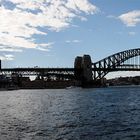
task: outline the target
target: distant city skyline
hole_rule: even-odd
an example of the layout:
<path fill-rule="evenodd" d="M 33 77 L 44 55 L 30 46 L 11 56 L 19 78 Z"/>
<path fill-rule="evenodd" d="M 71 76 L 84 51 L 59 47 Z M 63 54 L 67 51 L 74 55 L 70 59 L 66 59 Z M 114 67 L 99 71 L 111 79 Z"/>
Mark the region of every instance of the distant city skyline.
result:
<path fill-rule="evenodd" d="M 73 67 L 75 57 L 79 55 L 88 54 L 92 57 L 92 61 L 94 62 L 101 59 L 105 57 L 124 50 L 136 48 L 140 48 L 140 42 L 139 38 L 140 34 L 140 1 L 138 0 L 78 0 L 0 0 L 0 58 L 2 61 L 2 67 L 32 67 L 36 66 L 43 67 Z M 132 75 L 136 75 L 138 73 L 130 72 Z"/>

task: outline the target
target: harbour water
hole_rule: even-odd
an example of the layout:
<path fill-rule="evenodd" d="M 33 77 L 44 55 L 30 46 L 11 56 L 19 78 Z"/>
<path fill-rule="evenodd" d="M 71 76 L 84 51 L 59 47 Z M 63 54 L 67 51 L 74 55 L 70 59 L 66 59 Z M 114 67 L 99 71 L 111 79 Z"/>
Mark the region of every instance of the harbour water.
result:
<path fill-rule="evenodd" d="M 102 88 L 88 89 L 74 88 L 64 89 L 26 90 L 4 91 L 0 91 L 0 140 L 140 140 L 140 86 L 129 86 L 127 87 L 116 87 Z"/>

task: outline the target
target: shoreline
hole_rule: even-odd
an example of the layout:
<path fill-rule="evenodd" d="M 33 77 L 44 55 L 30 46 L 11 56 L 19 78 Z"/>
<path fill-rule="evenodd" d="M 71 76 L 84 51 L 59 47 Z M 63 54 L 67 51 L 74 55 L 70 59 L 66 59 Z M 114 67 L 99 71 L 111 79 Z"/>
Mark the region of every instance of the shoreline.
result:
<path fill-rule="evenodd" d="M 94 88 L 92 89 L 99 88 L 118 88 L 123 87 L 121 88 L 126 87 L 130 87 L 128 88 L 135 87 L 140 87 L 140 85 L 118 85 L 120 86 L 117 85 L 115 86 L 105 86 L 107 87 L 103 86 L 99 86 L 101 87 L 97 86 L 88 87 L 76 86 L 62 87 L 57 87 L 53 88 L 55 87 L 51 88 L 52 87 L 48 88 L 42 88 L 44 87 L 40 88 L 36 87 L 36 88 L 31 87 L 29 88 L 22 87 L 16 88 L 18 87 L 14 88 L 0 88 L 0 91 L 5 91 L 20 90 L 38 90 L 53 89 L 57 89 L 55 90 L 60 89 L 71 89 L 78 88 L 85 89 L 89 89 Z"/>

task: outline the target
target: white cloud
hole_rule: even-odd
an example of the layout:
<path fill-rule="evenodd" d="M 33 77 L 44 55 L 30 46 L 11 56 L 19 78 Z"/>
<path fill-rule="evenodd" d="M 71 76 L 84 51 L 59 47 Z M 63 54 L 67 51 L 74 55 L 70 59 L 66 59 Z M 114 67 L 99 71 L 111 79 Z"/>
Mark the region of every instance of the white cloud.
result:
<path fill-rule="evenodd" d="M 5 55 L 0 55 L 0 60 L 2 60 L 9 61 L 14 60 L 14 56 L 11 54 L 3 54 Z"/>
<path fill-rule="evenodd" d="M 15 51 L 20 52 L 24 48 L 31 48 L 40 50 L 44 51 L 48 51 L 48 46 L 49 48 L 51 43 L 48 43 L 50 42 L 44 43 L 45 42 L 38 43 L 35 39 L 34 35 L 42 35 L 46 36 L 48 34 L 39 29 L 41 28 L 55 31 L 59 31 L 65 28 L 70 26 L 73 19 L 74 18 L 80 18 L 81 20 L 85 20 L 87 19 L 83 16 L 83 13 L 88 14 L 93 14 L 97 12 L 98 8 L 87 0 L 33 0 L 1 0 L 0 3 L 0 51 Z"/>
<path fill-rule="evenodd" d="M 82 11 L 88 14 L 93 14 L 98 11 L 100 10 L 96 7 L 97 6 L 92 5 L 86 0 L 81 0 L 83 1 L 77 0 L 68 0 L 66 4 L 67 7 L 73 10 L 78 12 Z"/>
<path fill-rule="evenodd" d="M 129 32 L 128 34 L 132 36 L 136 35 L 136 32 Z"/>
<path fill-rule="evenodd" d="M 129 27 L 133 27 L 137 25 L 139 22 L 140 24 L 140 10 L 135 10 L 121 15 L 118 17 L 125 25 Z"/>
<path fill-rule="evenodd" d="M 22 49 L 18 49 L 14 47 L 4 46 L 0 46 L 0 52 L 22 52 Z"/>
<path fill-rule="evenodd" d="M 108 15 L 107 18 L 117 19 L 116 18 L 116 16 L 112 15 Z"/>
<path fill-rule="evenodd" d="M 82 41 L 78 40 L 73 40 L 74 43 L 80 43 Z"/>
<path fill-rule="evenodd" d="M 80 40 L 67 40 L 64 42 L 69 43 L 80 43 L 82 41 Z"/>
<path fill-rule="evenodd" d="M 46 44 L 41 44 L 35 48 L 38 50 L 45 51 L 47 52 L 51 50 L 50 49 L 54 43 L 54 42 Z M 47 45 L 47 49 L 46 47 Z"/>

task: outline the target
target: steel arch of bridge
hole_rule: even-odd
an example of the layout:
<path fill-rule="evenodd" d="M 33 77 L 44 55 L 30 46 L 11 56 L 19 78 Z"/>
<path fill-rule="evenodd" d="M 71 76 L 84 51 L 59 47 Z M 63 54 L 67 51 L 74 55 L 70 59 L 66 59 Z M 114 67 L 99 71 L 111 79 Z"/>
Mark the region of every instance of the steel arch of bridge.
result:
<path fill-rule="evenodd" d="M 137 68 L 134 64 L 132 65 L 128 65 L 122 64 L 127 60 L 140 55 L 140 48 L 136 48 L 138 49 L 133 49 L 127 50 L 120 52 L 117 53 L 107 57 L 101 60 L 94 63 L 92 63 L 93 77 L 94 80 L 100 79 L 104 78 L 105 75 L 110 72 L 115 71 L 121 71 L 125 70 L 126 72 L 126 70 L 133 71 L 140 71 L 140 65 L 137 65 Z"/>

